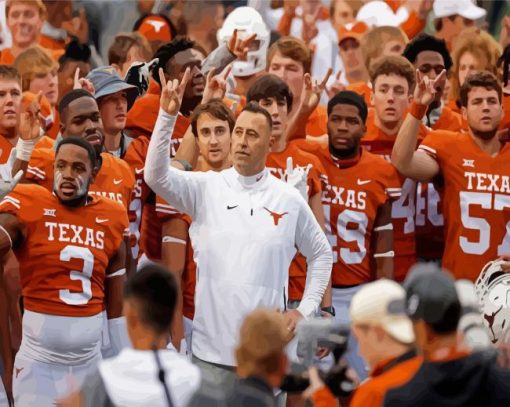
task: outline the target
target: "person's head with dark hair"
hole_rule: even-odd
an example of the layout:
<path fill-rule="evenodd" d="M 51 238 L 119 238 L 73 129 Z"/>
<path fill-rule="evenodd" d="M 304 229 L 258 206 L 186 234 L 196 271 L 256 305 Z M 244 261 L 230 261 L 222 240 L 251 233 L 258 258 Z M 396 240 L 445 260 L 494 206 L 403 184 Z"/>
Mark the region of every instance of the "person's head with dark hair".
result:
<path fill-rule="evenodd" d="M 371 65 L 370 74 L 370 78 L 373 90 L 372 99 L 376 122 L 388 132 L 394 131 L 398 132 L 400 125 L 404 119 L 411 101 L 415 85 L 416 74 L 413 65 L 405 58 L 401 56 L 386 56 L 375 60 Z"/>
<path fill-rule="evenodd" d="M 360 146 L 361 139 L 366 131 L 366 121 L 368 112 L 366 104 L 362 96 L 352 91 L 341 91 L 331 98 L 327 105 L 328 119 L 327 127 L 328 131 L 328 140 L 330 153 L 338 159 L 349 159 L 358 155 Z"/>
<path fill-rule="evenodd" d="M 108 51 L 108 64 L 115 68 L 120 77 L 124 78 L 130 66 L 135 62 L 148 62 L 153 53 L 149 43 L 143 35 L 137 32 L 132 32 L 130 33 L 120 33 L 116 35 Z"/>
<path fill-rule="evenodd" d="M 0 65 L 0 134 L 7 138 L 15 138 L 18 134 L 19 116 L 21 109 L 22 96 L 21 81 L 19 73 L 15 68 L 9 65 Z"/>
<path fill-rule="evenodd" d="M 419 70 L 422 74 L 427 76 L 430 80 L 434 80 L 443 70 L 449 71 L 452 65 L 452 60 L 444 40 L 438 39 L 423 32 L 415 38 L 409 43 L 404 51 L 403 56 L 413 64 L 415 68 Z M 437 108 L 440 104 L 443 96 L 444 86 L 437 90 L 435 101 L 430 105 L 429 109 Z"/>
<path fill-rule="evenodd" d="M 467 121 L 470 129 L 474 136 L 485 140 L 489 140 L 495 137 L 500 123 L 503 118 L 504 113 L 502 103 L 502 87 L 495 75 L 487 71 L 480 71 L 468 76 L 464 82 L 460 89 L 460 95 L 463 116 Z"/>
<path fill-rule="evenodd" d="M 264 170 L 266 160 L 270 150 L 272 127 L 272 120 L 270 114 L 256 102 L 253 101 L 248 103 L 237 118 L 232 137 L 231 149 L 233 164 L 238 173 L 244 176 L 251 176 L 259 174 Z"/>
<path fill-rule="evenodd" d="M 68 206 L 82 206 L 86 204 L 88 197 L 89 188 L 100 169 L 101 163 L 101 159 L 94 147 L 83 138 L 74 136 L 70 136 L 61 140 L 56 147 L 54 166 L 54 182 L 53 189 L 60 202 Z"/>
<path fill-rule="evenodd" d="M 97 103 L 93 95 L 82 89 L 75 89 L 63 96 L 58 107 L 61 119 L 61 134 L 63 138 L 71 136 L 77 136 L 83 138 L 95 147 L 98 151 L 102 151 L 104 142 L 103 127 L 101 117 Z"/>
<path fill-rule="evenodd" d="M 138 350 L 162 349 L 166 348 L 179 292 L 177 281 L 173 274 L 160 265 L 152 264 L 143 267 L 136 273 L 129 277 L 124 287 L 124 305 L 123 312 L 126 318 L 128 333 L 133 347 Z"/>
<path fill-rule="evenodd" d="M 209 169 L 219 170 L 230 167 L 230 163 L 229 156 L 230 152 L 231 136 L 235 123 L 235 117 L 231 110 L 219 99 L 213 99 L 208 102 L 197 106 L 193 112 L 191 119 L 191 125 L 192 131 L 197 140 L 200 154 L 203 158 Z"/>
<path fill-rule="evenodd" d="M 205 57 L 201 51 L 197 50 L 194 42 L 182 36 L 178 36 L 168 43 L 160 47 L 156 52 L 153 57 L 159 59 L 158 64 L 155 64 L 151 72 L 154 80 L 161 86 L 159 78 L 159 69 L 162 68 L 167 81 L 175 79 L 181 81 L 187 67 L 191 69 L 191 77 L 186 87 L 181 107 L 181 112 L 187 115 L 200 103 L 205 85 L 205 78 L 201 71 L 201 64 Z"/>
<path fill-rule="evenodd" d="M 406 294 L 403 310 L 412 321 L 416 339 L 416 345 L 427 360 L 438 348 L 457 344 L 457 328 L 460 320 L 462 308 L 454 280 L 450 273 L 433 264 L 418 264 L 411 269 L 404 283 Z"/>
<path fill-rule="evenodd" d="M 265 74 L 257 79 L 249 89 L 247 95 L 247 102 L 253 101 L 258 103 L 260 107 L 266 109 L 271 116 L 272 120 L 272 131 L 273 143 L 280 144 L 279 141 L 286 144 L 286 140 L 284 140 L 284 136 L 287 125 L 288 115 L 292 109 L 293 97 L 289 87 L 284 81 L 275 75 L 271 74 Z"/>
<path fill-rule="evenodd" d="M 503 87 L 505 87 L 509 85 L 510 77 L 510 44 L 504 48 L 504 49 L 501 56 L 498 60 L 498 66 L 502 71 L 502 83 Z"/>
<path fill-rule="evenodd" d="M 90 58 L 91 60 L 91 48 L 86 44 L 80 44 L 77 39 L 72 39 L 66 46 L 64 55 L 59 58 L 58 81 L 58 93 L 60 98 L 73 89 L 74 81 L 74 75 L 76 70 L 79 69 L 79 74 L 80 78 L 85 77 L 91 69 Z"/>

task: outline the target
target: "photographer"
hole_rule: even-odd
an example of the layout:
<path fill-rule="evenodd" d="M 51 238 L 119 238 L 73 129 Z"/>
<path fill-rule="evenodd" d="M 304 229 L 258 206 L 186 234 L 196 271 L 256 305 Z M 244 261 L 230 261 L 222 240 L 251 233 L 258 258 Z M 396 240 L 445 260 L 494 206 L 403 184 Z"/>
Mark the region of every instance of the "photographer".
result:
<path fill-rule="evenodd" d="M 231 388 L 221 389 L 204 379 L 204 384 L 192 401 L 190 407 L 206 406 L 211 407 L 232 407 L 236 406 L 251 407 L 274 407 L 278 405 L 273 389 L 280 386 L 287 370 L 288 362 L 285 352 L 285 348 L 290 338 L 289 333 L 285 326 L 283 315 L 275 311 L 257 309 L 248 315 L 244 320 L 240 329 L 239 342 L 235 352 L 237 365 L 237 374 L 238 378 Z"/>

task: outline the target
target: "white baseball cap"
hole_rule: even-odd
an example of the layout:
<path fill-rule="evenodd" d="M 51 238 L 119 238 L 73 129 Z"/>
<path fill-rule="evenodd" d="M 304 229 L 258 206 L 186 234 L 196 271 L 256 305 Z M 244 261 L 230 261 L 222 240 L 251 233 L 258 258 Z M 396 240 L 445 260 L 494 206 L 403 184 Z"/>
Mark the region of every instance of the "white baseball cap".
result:
<path fill-rule="evenodd" d="M 486 10 L 475 5 L 474 0 L 435 0 L 433 6 L 433 10 L 436 18 L 449 17 L 449 16 L 458 15 L 470 20 L 476 20 L 485 16 L 486 14 Z"/>
<path fill-rule="evenodd" d="M 366 324 L 379 326 L 387 332 L 392 337 L 402 343 L 409 344 L 413 343 L 415 338 L 411 320 L 404 313 L 394 310 L 395 306 L 406 300 L 406 291 L 397 283 L 387 279 L 381 279 L 365 285 L 353 296 L 350 307 L 350 313 L 352 324 Z"/>
<path fill-rule="evenodd" d="M 406 7 L 400 7 L 395 13 L 386 2 L 378 0 L 376 1 L 371 1 L 365 4 L 361 7 L 356 15 L 356 20 L 361 21 L 368 25 L 370 27 L 389 26 L 393 26 L 397 27 L 408 19 L 409 13 Z"/>

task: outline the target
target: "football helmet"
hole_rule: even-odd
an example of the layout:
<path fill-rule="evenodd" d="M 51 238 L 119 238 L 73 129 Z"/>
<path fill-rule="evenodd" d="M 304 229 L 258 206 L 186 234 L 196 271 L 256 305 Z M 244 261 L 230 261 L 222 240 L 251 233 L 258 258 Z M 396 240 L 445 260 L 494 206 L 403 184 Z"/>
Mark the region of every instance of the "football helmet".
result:
<path fill-rule="evenodd" d="M 483 317 L 484 324 L 488 330 L 489 336 L 493 344 L 510 343 L 510 273 L 506 273 L 501 269 L 502 260 L 495 260 L 486 264 L 483 268 L 475 283 L 475 289 L 480 305 Z"/>
<path fill-rule="evenodd" d="M 218 30 L 217 36 L 219 44 L 226 43 L 230 40 L 236 28 L 238 33 L 238 38 L 244 38 L 255 33 L 257 36 L 253 42 L 248 53 L 245 61 L 235 60 L 232 65 L 232 73 L 234 76 L 241 77 L 249 76 L 264 70 L 266 67 L 267 53 L 270 37 L 270 32 L 260 14 L 253 7 L 238 7 L 229 14 L 225 20 L 222 28 Z"/>

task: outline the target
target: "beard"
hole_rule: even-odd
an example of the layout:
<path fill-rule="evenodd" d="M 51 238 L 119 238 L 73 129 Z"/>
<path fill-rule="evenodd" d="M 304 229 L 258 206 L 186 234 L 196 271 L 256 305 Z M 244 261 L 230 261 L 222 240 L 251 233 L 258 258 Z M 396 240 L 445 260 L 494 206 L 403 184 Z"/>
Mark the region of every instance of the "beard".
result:
<path fill-rule="evenodd" d="M 330 142 L 329 145 L 329 152 L 335 157 L 341 159 L 349 159 L 354 157 L 358 154 L 359 148 L 359 142 L 358 142 L 353 145 L 353 146 L 346 149 L 341 149 L 335 148 Z"/>
<path fill-rule="evenodd" d="M 474 128 L 471 128 L 471 130 L 473 134 L 475 137 L 486 141 L 490 140 L 495 137 L 496 134 L 498 130 L 496 127 L 495 129 L 488 131 L 481 131 Z"/>

